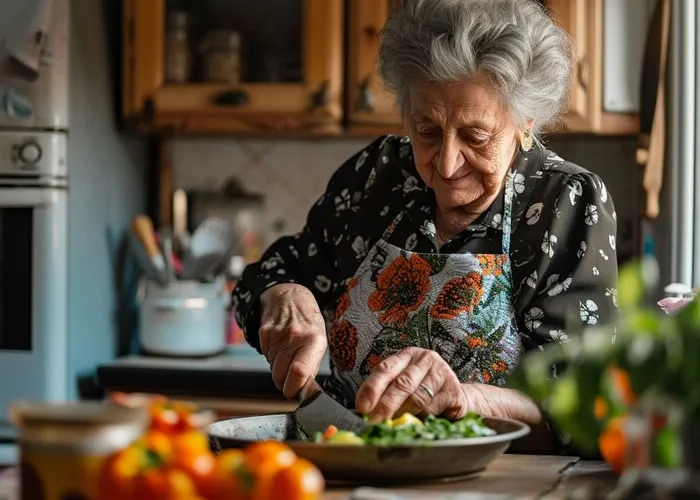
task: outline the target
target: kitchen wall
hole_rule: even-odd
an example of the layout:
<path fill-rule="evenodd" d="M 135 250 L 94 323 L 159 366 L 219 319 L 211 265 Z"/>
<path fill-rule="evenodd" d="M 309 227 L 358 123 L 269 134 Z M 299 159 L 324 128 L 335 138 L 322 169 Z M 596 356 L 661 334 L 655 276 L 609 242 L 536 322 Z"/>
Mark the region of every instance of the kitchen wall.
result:
<path fill-rule="evenodd" d="M 143 140 L 128 139 L 116 131 L 113 105 L 115 92 L 109 57 L 108 33 L 114 34 L 119 25 L 106 27 L 103 3 L 98 0 L 72 0 L 71 35 L 71 118 L 68 156 L 70 185 L 69 206 L 69 333 L 72 339 L 68 350 L 71 375 L 91 374 L 97 364 L 114 358 L 117 333 L 117 298 L 115 272 L 119 243 L 133 215 L 145 209 L 146 153 Z M 114 0 L 104 0 L 105 4 L 115 4 Z"/>
<path fill-rule="evenodd" d="M 284 233 L 294 232 L 302 227 L 308 209 L 322 192 L 332 173 L 346 159 L 367 144 L 367 140 L 302 141 L 298 140 L 277 141 L 223 139 L 179 139 L 174 145 L 176 185 L 187 189 L 216 189 L 229 177 L 237 177 L 247 189 L 266 195 L 266 213 L 265 224 L 270 239 Z M 548 145 L 563 157 L 601 175 L 613 196 L 617 207 L 619 226 L 619 254 L 633 252 L 637 216 L 639 168 L 634 164 L 635 142 L 628 138 L 586 137 L 566 137 L 562 136 L 547 140 Z"/>

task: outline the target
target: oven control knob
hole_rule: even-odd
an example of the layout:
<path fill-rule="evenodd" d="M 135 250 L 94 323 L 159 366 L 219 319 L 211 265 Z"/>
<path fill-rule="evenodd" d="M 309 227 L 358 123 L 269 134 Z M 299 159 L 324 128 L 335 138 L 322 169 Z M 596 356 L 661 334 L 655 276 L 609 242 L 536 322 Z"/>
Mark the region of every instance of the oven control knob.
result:
<path fill-rule="evenodd" d="M 27 164 L 36 164 L 40 160 L 42 155 L 42 151 L 40 145 L 36 142 L 32 141 L 28 141 L 20 145 L 18 151 L 18 158 L 22 163 Z"/>

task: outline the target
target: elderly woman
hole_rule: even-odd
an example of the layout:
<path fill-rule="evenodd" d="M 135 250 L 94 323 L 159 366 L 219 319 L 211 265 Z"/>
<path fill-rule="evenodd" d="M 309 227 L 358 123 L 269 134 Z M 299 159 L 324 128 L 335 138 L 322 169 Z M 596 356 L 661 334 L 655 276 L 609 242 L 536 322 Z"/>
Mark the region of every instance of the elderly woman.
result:
<path fill-rule="evenodd" d="M 538 407 L 524 395 L 503 386 L 524 351 L 566 340 L 565 324 L 573 317 L 590 326 L 611 320 L 616 309 L 616 218 L 612 200 L 600 178 L 545 149 L 537 139 L 538 130 L 557 116 L 566 100 L 572 65 L 569 38 L 536 2 L 529 0 L 404 0 L 382 29 L 378 68 L 387 88 L 395 93 L 409 134 L 406 138 L 383 136 L 350 159 L 335 172 L 300 233 L 274 242 L 259 262 L 248 267 L 233 296 L 237 314 L 250 342 L 269 359 L 275 383 L 291 398 L 317 371 L 328 346 L 332 372 L 325 389 L 342 403 L 377 420 L 405 411 L 460 417 L 469 411 L 521 420 L 546 436 L 548 426 Z"/>

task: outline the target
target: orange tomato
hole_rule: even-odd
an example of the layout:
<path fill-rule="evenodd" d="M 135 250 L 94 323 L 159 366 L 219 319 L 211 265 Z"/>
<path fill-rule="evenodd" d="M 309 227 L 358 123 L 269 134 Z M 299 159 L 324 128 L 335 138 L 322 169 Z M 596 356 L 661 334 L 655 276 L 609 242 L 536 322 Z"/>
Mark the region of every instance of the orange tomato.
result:
<path fill-rule="evenodd" d="M 137 446 L 142 446 L 147 451 L 154 453 L 164 461 L 169 460 L 174 454 L 173 444 L 169 435 L 164 432 L 156 430 L 149 430 L 142 438 L 137 441 Z"/>
<path fill-rule="evenodd" d="M 619 416 L 610 420 L 599 438 L 599 448 L 601 455 L 609 466 L 619 475 L 623 472 L 625 463 L 626 445 L 624 426 L 628 416 Z"/>
<path fill-rule="evenodd" d="M 264 441 L 248 446 L 245 450 L 246 463 L 254 466 L 255 464 L 260 463 L 272 458 L 282 462 L 289 461 L 294 457 L 294 453 L 290 448 L 278 441 Z M 280 460 L 279 455 L 283 455 Z"/>
<path fill-rule="evenodd" d="M 272 494 L 272 481 L 279 471 L 292 466 L 297 459 L 296 455 L 288 448 L 277 451 L 269 450 L 252 450 L 257 453 L 250 455 L 246 454 L 244 460 L 244 468 L 250 472 L 252 481 L 251 500 L 269 500 L 275 498 Z M 263 453 L 269 453 L 267 456 Z"/>
<path fill-rule="evenodd" d="M 176 432 L 180 423 L 180 416 L 175 409 L 171 407 L 168 403 L 160 403 L 150 405 L 149 410 L 151 418 L 151 429 L 170 434 Z"/>
<path fill-rule="evenodd" d="M 334 425 L 330 425 L 323 434 L 323 440 L 327 440 L 329 439 L 338 432 L 338 428 Z"/>
<path fill-rule="evenodd" d="M 103 464 L 98 474 L 98 500 L 119 500 L 125 498 L 129 498 L 133 492 L 134 479 L 136 478 L 144 464 L 144 450 L 140 447 L 132 445 L 110 456 Z"/>
<path fill-rule="evenodd" d="M 216 461 L 213 455 L 208 452 L 196 454 L 183 454 L 175 456 L 173 463 L 174 466 L 187 473 L 194 484 L 198 493 L 203 494 L 207 491 L 208 484 L 214 480 L 215 475 Z"/>
<path fill-rule="evenodd" d="M 320 499 L 325 487 L 324 479 L 320 471 L 310 462 L 302 458 L 297 458 L 291 466 L 280 469 L 275 475 L 271 482 L 268 499 L 283 500 L 316 500 Z"/>
<path fill-rule="evenodd" d="M 608 370 L 614 394 L 618 400 L 628 406 L 631 406 L 635 404 L 637 398 L 632 388 L 629 374 L 615 365 L 611 365 Z"/>
<path fill-rule="evenodd" d="M 206 434 L 197 430 L 188 430 L 169 437 L 173 453 L 176 456 L 184 454 L 195 454 L 210 453 L 209 442 Z"/>
<path fill-rule="evenodd" d="M 133 497 L 125 500 L 181 500 L 193 498 L 197 496 L 195 485 L 184 471 L 171 468 L 149 468 L 142 471 L 135 479 Z"/>
<path fill-rule="evenodd" d="M 249 471 L 244 467 L 244 454 L 242 450 L 235 449 L 223 450 L 216 458 L 216 461 L 213 479 L 207 484 L 204 496 L 211 500 L 246 500 L 250 498 L 250 491 L 252 488 L 252 478 Z"/>

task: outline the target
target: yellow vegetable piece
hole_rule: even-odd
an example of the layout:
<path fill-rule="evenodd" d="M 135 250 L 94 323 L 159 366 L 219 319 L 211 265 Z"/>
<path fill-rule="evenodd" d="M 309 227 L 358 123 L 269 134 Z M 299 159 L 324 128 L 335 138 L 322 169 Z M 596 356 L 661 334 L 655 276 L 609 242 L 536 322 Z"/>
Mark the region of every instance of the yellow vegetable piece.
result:
<path fill-rule="evenodd" d="M 325 441 L 330 444 L 362 445 L 364 442 L 361 438 L 352 432 L 343 430 L 339 430 Z"/>
<path fill-rule="evenodd" d="M 415 425 L 420 426 L 424 425 L 422 421 L 418 418 L 413 415 L 408 413 L 404 413 L 403 415 L 398 418 L 394 419 L 390 421 L 390 425 L 393 427 L 408 425 Z"/>

